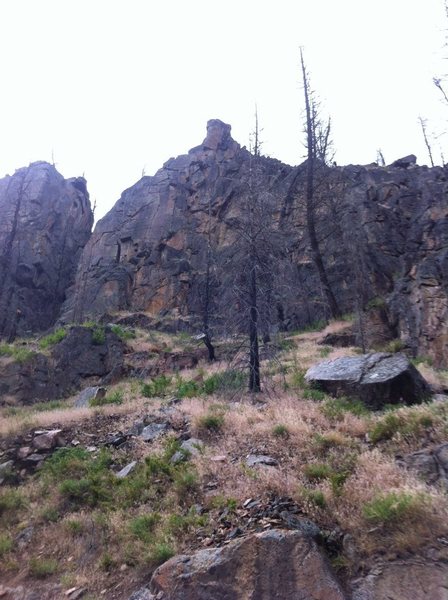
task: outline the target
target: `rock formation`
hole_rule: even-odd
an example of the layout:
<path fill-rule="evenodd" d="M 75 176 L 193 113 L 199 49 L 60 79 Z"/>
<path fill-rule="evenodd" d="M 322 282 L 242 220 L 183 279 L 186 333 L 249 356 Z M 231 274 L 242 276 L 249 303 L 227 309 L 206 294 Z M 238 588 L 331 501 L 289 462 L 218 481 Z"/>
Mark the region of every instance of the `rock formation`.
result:
<path fill-rule="evenodd" d="M 141 311 L 155 315 L 196 316 L 201 312 L 201 285 L 204 279 L 208 243 L 210 239 L 221 267 L 220 277 L 223 288 L 235 275 L 233 265 L 224 259 L 235 241 L 235 223 L 247 186 L 250 153 L 231 138 L 229 126 L 217 120 L 208 122 L 207 135 L 202 144 L 185 155 L 168 160 L 154 177 L 144 177 L 125 192 L 115 206 L 98 224 L 82 255 L 75 284 L 68 294 L 62 316 L 64 322 L 81 321 L 90 316 L 116 310 Z M 448 210 L 446 196 L 448 189 L 446 168 L 419 167 L 408 161 L 397 161 L 389 167 L 368 166 L 328 167 L 325 172 L 326 183 L 319 205 L 317 228 L 331 284 L 343 310 L 351 312 L 358 296 L 364 304 L 376 296 L 382 304 L 383 338 L 399 336 L 414 355 L 430 356 L 438 367 L 446 363 L 448 336 Z M 275 293 L 272 304 L 280 328 L 300 326 L 328 315 L 308 247 L 303 208 L 304 166 L 293 168 L 270 158 L 261 158 L 261 186 L 270 196 L 276 212 L 277 228 L 287 240 L 288 288 Z"/>
<path fill-rule="evenodd" d="M 8 176 L 0 180 L 0 338 L 11 340 L 15 337 L 38 331 L 46 330 L 54 324 L 64 300 L 67 287 L 72 283 L 81 252 L 90 235 L 93 219 L 85 180 L 81 178 L 64 179 L 51 164 L 38 162 L 19 170 L 12 176 Z"/>
<path fill-rule="evenodd" d="M 282 600 L 304 599 L 327 600 L 344 600 L 345 596 L 315 542 L 297 531 L 271 530 L 262 533 L 258 533 L 236 541 L 224 547 L 202 550 L 188 556 L 177 556 L 165 563 L 155 571 L 151 581 L 151 588 L 155 594 L 162 592 L 160 597 L 172 600 L 188 599 L 193 600 L 252 598 L 256 600 L 269 600 L 273 598 L 282 598 Z"/>

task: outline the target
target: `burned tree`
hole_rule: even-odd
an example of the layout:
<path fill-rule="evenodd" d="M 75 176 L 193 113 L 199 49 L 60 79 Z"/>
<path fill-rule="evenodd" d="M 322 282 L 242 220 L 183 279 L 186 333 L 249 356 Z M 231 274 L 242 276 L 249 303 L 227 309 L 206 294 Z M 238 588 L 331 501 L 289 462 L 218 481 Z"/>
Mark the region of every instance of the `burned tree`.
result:
<path fill-rule="evenodd" d="M 305 65 L 302 48 L 300 53 L 305 105 L 305 134 L 307 155 L 306 166 L 305 201 L 306 226 L 311 252 L 312 259 L 319 277 L 320 284 L 332 318 L 337 318 L 341 313 L 335 296 L 332 289 L 324 263 L 316 228 L 318 193 L 319 188 L 322 184 L 322 179 L 325 175 L 329 154 L 331 125 L 330 120 L 324 126 L 319 117 L 319 108 L 311 89 L 308 72 Z M 320 178 L 317 177 L 319 171 Z"/>

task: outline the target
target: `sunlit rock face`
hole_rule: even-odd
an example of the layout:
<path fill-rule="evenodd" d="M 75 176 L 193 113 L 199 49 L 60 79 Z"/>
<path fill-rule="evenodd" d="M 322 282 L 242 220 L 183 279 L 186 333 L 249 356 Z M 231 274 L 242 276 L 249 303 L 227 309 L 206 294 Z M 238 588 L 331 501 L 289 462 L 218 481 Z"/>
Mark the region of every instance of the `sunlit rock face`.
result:
<path fill-rule="evenodd" d="M 239 234 L 236 226 L 250 178 L 251 154 L 231 138 L 230 126 L 218 120 L 208 122 L 205 141 L 184 155 L 169 159 L 153 177 L 144 177 L 124 193 L 110 212 L 99 222 L 81 257 L 75 284 L 68 293 L 62 312 L 62 322 L 82 321 L 116 309 L 188 317 L 200 315 L 208 246 L 212 245 L 220 282 L 220 296 L 224 295 L 234 281 L 238 269 L 232 261 L 232 249 Z M 325 183 L 319 185 L 316 219 L 317 232 L 330 282 L 343 312 L 354 312 L 357 295 L 365 304 L 375 296 L 382 304 L 384 326 L 392 337 L 399 335 L 414 355 L 430 356 L 438 367 L 448 363 L 448 247 L 447 168 L 417 166 L 412 155 L 385 167 L 373 165 L 322 168 Z M 273 159 L 261 157 L 257 174 L 257 189 L 268 196 L 278 232 L 285 242 L 285 251 L 278 263 L 278 270 L 286 275 L 272 293 L 272 320 L 279 329 L 295 328 L 330 316 L 310 254 L 305 221 L 305 193 L 306 165 L 291 167 Z"/>
<path fill-rule="evenodd" d="M 93 219 L 86 183 L 83 178 L 64 179 L 51 164 L 39 161 L 0 180 L 0 338 L 9 339 L 33 332 L 46 330 L 53 325 L 59 313 L 68 287 L 73 281 L 80 254 L 90 235 Z"/>

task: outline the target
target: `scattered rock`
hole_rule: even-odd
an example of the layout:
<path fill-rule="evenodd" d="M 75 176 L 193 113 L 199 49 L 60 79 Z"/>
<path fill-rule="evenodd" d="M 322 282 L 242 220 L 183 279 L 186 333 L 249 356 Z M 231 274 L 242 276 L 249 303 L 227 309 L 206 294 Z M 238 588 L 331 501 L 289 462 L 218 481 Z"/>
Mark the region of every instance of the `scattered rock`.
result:
<path fill-rule="evenodd" d="M 23 447 L 21 447 L 17 452 L 17 457 L 19 460 L 23 460 L 24 459 L 32 453 L 32 451 L 31 447 L 27 446 Z"/>
<path fill-rule="evenodd" d="M 300 598 L 314 598 L 324 600 L 344 600 L 345 597 L 339 584 L 332 573 L 325 559 L 314 541 L 298 532 L 273 529 L 236 540 L 223 547 L 200 550 L 190 555 L 180 555 L 169 560 L 155 571 L 151 580 L 150 588 L 154 593 L 163 591 L 170 600 L 199 600 L 245 598 L 296 600 Z"/>
<path fill-rule="evenodd" d="M 264 455 L 259 455 L 251 454 L 246 457 L 246 465 L 249 467 L 254 467 L 260 465 L 274 466 L 278 466 L 278 461 L 272 457 Z"/>
<path fill-rule="evenodd" d="M 392 167 L 406 169 L 412 166 L 416 166 L 416 161 L 417 159 L 415 155 L 411 154 L 394 161 L 390 166 Z"/>
<path fill-rule="evenodd" d="M 132 472 L 137 464 L 137 461 L 133 461 L 127 465 L 118 472 L 116 473 L 116 477 L 119 478 L 124 478 Z"/>
<path fill-rule="evenodd" d="M 420 402 L 430 396 L 430 390 L 428 385 L 417 370 L 403 354 L 374 353 L 350 357 L 344 357 L 334 360 L 322 362 L 310 368 L 304 377 L 308 383 L 333 395 L 346 395 L 358 398 L 363 401 L 365 405 L 373 409 L 380 409 L 386 404 L 404 403 L 409 404 Z"/>
<path fill-rule="evenodd" d="M 196 438 L 190 438 L 184 441 L 183 441 L 180 447 L 180 450 L 175 453 L 172 457 L 170 463 L 176 464 L 187 460 L 191 456 L 198 456 L 202 452 L 204 447 L 204 443 L 200 440 Z"/>
<path fill-rule="evenodd" d="M 448 490 L 448 442 L 434 447 L 418 451 L 407 455 L 403 457 L 398 457 L 397 462 L 414 471 L 428 484 L 435 484 L 440 483 Z"/>
<path fill-rule="evenodd" d="M 304 536 L 308 536 L 313 538 L 317 540 L 321 537 L 321 532 L 318 526 L 307 518 L 301 517 L 296 516 L 295 514 L 288 511 L 280 511 L 280 516 L 288 528 L 300 531 Z"/>
<path fill-rule="evenodd" d="M 35 449 L 40 450 L 50 450 L 57 447 L 65 446 L 65 442 L 61 436 L 62 430 L 58 429 L 55 429 L 44 432 L 39 432 L 39 435 L 35 436 L 33 440 L 32 445 Z"/>
<path fill-rule="evenodd" d="M 87 407 L 90 405 L 90 401 L 100 398 L 104 398 L 108 390 L 104 387 L 96 386 L 85 388 L 78 396 L 75 401 L 74 405 L 76 408 Z"/>
<path fill-rule="evenodd" d="M 0 464 L 0 484 L 2 484 L 11 472 L 14 466 L 14 461 L 10 460 L 4 463 Z"/>
<path fill-rule="evenodd" d="M 34 532 L 34 526 L 28 526 L 21 530 L 19 534 L 16 536 L 15 540 L 19 547 L 22 548 L 28 544 L 31 540 Z"/>
<path fill-rule="evenodd" d="M 144 427 L 140 435 L 144 441 L 148 442 L 149 441 L 153 441 L 165 433 L 169 426 L 165 423 L 153 423 Z"/>
<path fill-rule="evenodd" d="M 146 588 L 141 588 L 135 592 L 130 596 L 128 600 L 156 600 L 156 596 L 155 596 Z"/>

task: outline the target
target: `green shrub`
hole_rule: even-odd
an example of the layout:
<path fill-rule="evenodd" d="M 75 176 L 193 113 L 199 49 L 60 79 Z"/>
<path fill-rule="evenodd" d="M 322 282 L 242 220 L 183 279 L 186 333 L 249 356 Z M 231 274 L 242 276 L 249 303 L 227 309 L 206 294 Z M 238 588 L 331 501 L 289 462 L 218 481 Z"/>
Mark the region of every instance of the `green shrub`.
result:
<path fill-rule="evenodd" d="M 424 430 L 433 426 L 435 422 L 435 416 L 428 412 L 405 410 L 389 411 L 375 423 L 369 432 L 370 440 L 374 443 L 391 439 L 398 433 L 404 436 L 419 436 Z"/>
<path fill-rule="evenodd" d="M 313 322 L 309 324 L 294 332 L 294 334 L 298 334 L 315 332 L 323 330 L 327 325 L 327 321 L 323 319 L 321 319 Z"/>
<path fill-rule="evenodd" d="M 144 397 L 150 398 L 155 397 L 159 397 L 164 395 L 171 384 L 172 379 L 163 374 L 153 379 L 148 383 L 143 383 L 141 388 L 141 392 Z"/>
<path fill-rule="evenodd" d="M 319 351 L 320 357 L 325 358 L 332 352 L 333 348 L 328 346 L 323 346 L 323 347 L 319 349 Z"/>
<path fill-rule="evenodd" d="M 105 329 L 103 326 L 95 325 L 92 329 L 92 344 L 97 345 L 103 345 L 105 342 L 106 338 L 106 334 Z"/>
<path fill-rule="evenodd" d="M 328 398 L 320 407 L 323 414 L 330 419 L 339 420 L 343 419 L 344 413 L 348 412 L 360 417 L 366 416 L 371 414 L 367 407 L 359 400 L 342 397 L 337 398 Z"/>
<path fill-rule="evenodd" d="M 305 378 L 306 370 L 295 367 L 292 373 L 291 380 L 291 386 L 296 389 L 302 389 L 307 387 L 307 382 L 306 384 Z"/>
<path fill-rule="evenodd" d="M 327 396 L 324 392 L 318 389 L 312 388 L 306 388 L 303 392 L 303 397 L 306 399 L 311 399 L 316 401 L 320 401 L 324 400 Z"/>
<path fill-rule="evenodd" d="M 227 390 L 232 391 L 242 389 L 245 385 L 245 375 L 243 372 L 236 370 L 227 370 L 222 372 L 214 374 L 204 380 L 202 386 L 202 393 L 209 395 L 216 393 L 223 392 Z"/>
<path fill-rule="evenodd" d="M 66 521 L 65 525 L 68 530 L 71 534 L 75 536 L 80 535 L 83 533 L 84 529 L 84 524 L 80 521 L 78 520 L 73 519 Z"/>
<path fill-rule="evenodd" d="M 403 341 L 399 339 L 396 339 L 389 341 L 383 348 L 385 352 L 392 353 L 396 353 L 402 351 L 405 347 L 405 345 Z"/>
<path fill-rule="evenodd" d="M 191 398 L 199 395 L 200 391 L 200 388 L 197 382 L 192 380 L 186 381 L 179 377 L 177 384 L 177 388 L 175 394 L 180 398 Z"/>
<path fill-rule="evenodd" d="M 4 491 L 0 491 L 0 517 L 8 513 L 14 513 L 18 511 L 26 505 L 25 500 L 22 494 L 19 490 L 13 489 L 5 489 Z"/>
<path fill-rule="evenodd" d="M 313 504 L 318 507 L 322 509 L 326 507 L 326 502 L 325 497 L 322 491 L 320 490 L 307 490 L 305 494 L 305 498 L 308 500 Z"/>
<path fill-rule="evenodd" d="M 272 434 L 276 437 L 281 437 L 285 438 L 289 436 L 289 432 L 287 426 L 282 424 L 278 424 L 274 426 L 272 430 Z"/>
<path fill-rule="evenodd" d="M 151 535 L 156 525 L 156 524 L 160 522 L 160 515 L 156 513 L 152 513 L 148 514 L 142 515 L 131 520 L 129 527 L 130 530 L 133 535 L 142 541 L 147 542 L 151 540 L 152 535 Z"/>
<path fill-rule="evenodd" d="M 126 341 L 131 339 L 135 339 L 136 335 L 135 332 L 129 329 L 121 327 L 120 325 L 115 324 L 110 326 L 111 331 L 121 339 L 121 340 Z"/>
<path fill-rule="evenodd" d="M 175 551 L 171 546 L 166 543 L 158 543 L 154 545 L 154 546 L 151 552 L 150 557 L 151 562 L 156 565 L 160 565 L 168 560 L 175 555 Z"/>
<path fill-rule="evenodd" d="M 67 331 L 63 328 L 59 328 L 52 333 L 44 337 L 40 340 L 39 345 L 41 349 L 45 349 L 58 343 L 64 339 L 67 335 Z"/>
<path fill-rule="evenodd" d="M 49 400 L 51 401 L 37 403 L 33 405 L 32 404 L 31 410 L 34 412 L 44 412 L 54 410 L 61 408 L 65 406 L 65 402 L 58 400 Z"/>
<path fill-rule="evenodd" d="M 42 511 L 41 516 L 42 520 L 46 521 L 47 522 L 56 522 L 59 520 L 60 516 L 59 511 L 54 507 L 49 506 L 51 507 L 47 507 Z"/>
<path fill-rule="evenodd" d="M 319 481 L 323 479 L 329 478 L 332 473 L 332 469 L 327 465 L 323 463 L 312 463 L 305 466 L 304 471 L 305 476 L 311 481 Z"/>
<path fill-rule="evenodd" d="M 113 404 L 119 405 L 123 403 L 124 397 L 123 390 L 118 389 L 103 397 L 98 396 L 93 398 L 89 401 L 89 407 L 95 407 Z"/>
<path fill-rule="evenodd" d="M 25 347 L 19 347 L 11 345 L 5 344 L 0 344 L 0 356 L 9 356 L 19 363 L 23 363 L 27 362 L 33 358 L 36 354 L 35 352 Z"/>
<path fill-rule="evenodd" d="M 201 417 L 197 420 L 197 425 L 200 430 L 205 430 L 209 432 L 216 432 L 220 431 L 224 423 L 224 416 L 221 414 L 209 414 Z"/>
<path fill-rule="evenodd" d="M 43 476 L 47 476 L 54 480 L 61 480 L 67 477 L 80 477 L 87 473 L 92 458 L 89 452 L 83 448 L 78 447 L 72 448 L 62 448 L 56 451 L 46 460 L 40 473 Z"/>
<path fill-rule="evenodd" d="M 174 486 L 178 496 L 179 500 L 184 501 L 197 491 L 198 485 L 198 479 L 196 473 L 190 470 L 186 471 L 181 471 L 177 473 L 174 478 Z"/>
<path fill-rule="evenodd" d="M 48 559 L 32 558 L 29 563 L 29 568 L 30 574 L 37 578 L 45 578 L 49 576 L 54 574 L 58 569 L 58 562 L 54 559 Z"/>
<path fill-rule="evenodd" d="M 363 510 L 363 516 L 369 521 L 376 523 L 396 523 L 415 513 L 422 506 L 422 497 L 417 496 L 409 493 L 401 492 L 389 492 L 377 496 L 369 502 L 364 505 Z"/>
<path fill-rule="evenodd" d="M 110 553 L 106 552 L 101 556 L 100 560 L 99 565 L 102 570 L 107 571 L 114 567 L 116 563 Z"/>
<path fill-rule="evenodd" d="M 13 546 L 13 542 L 11 537 L 7 534 L 0 534 L 0 558 L 11 550 Z"/>

